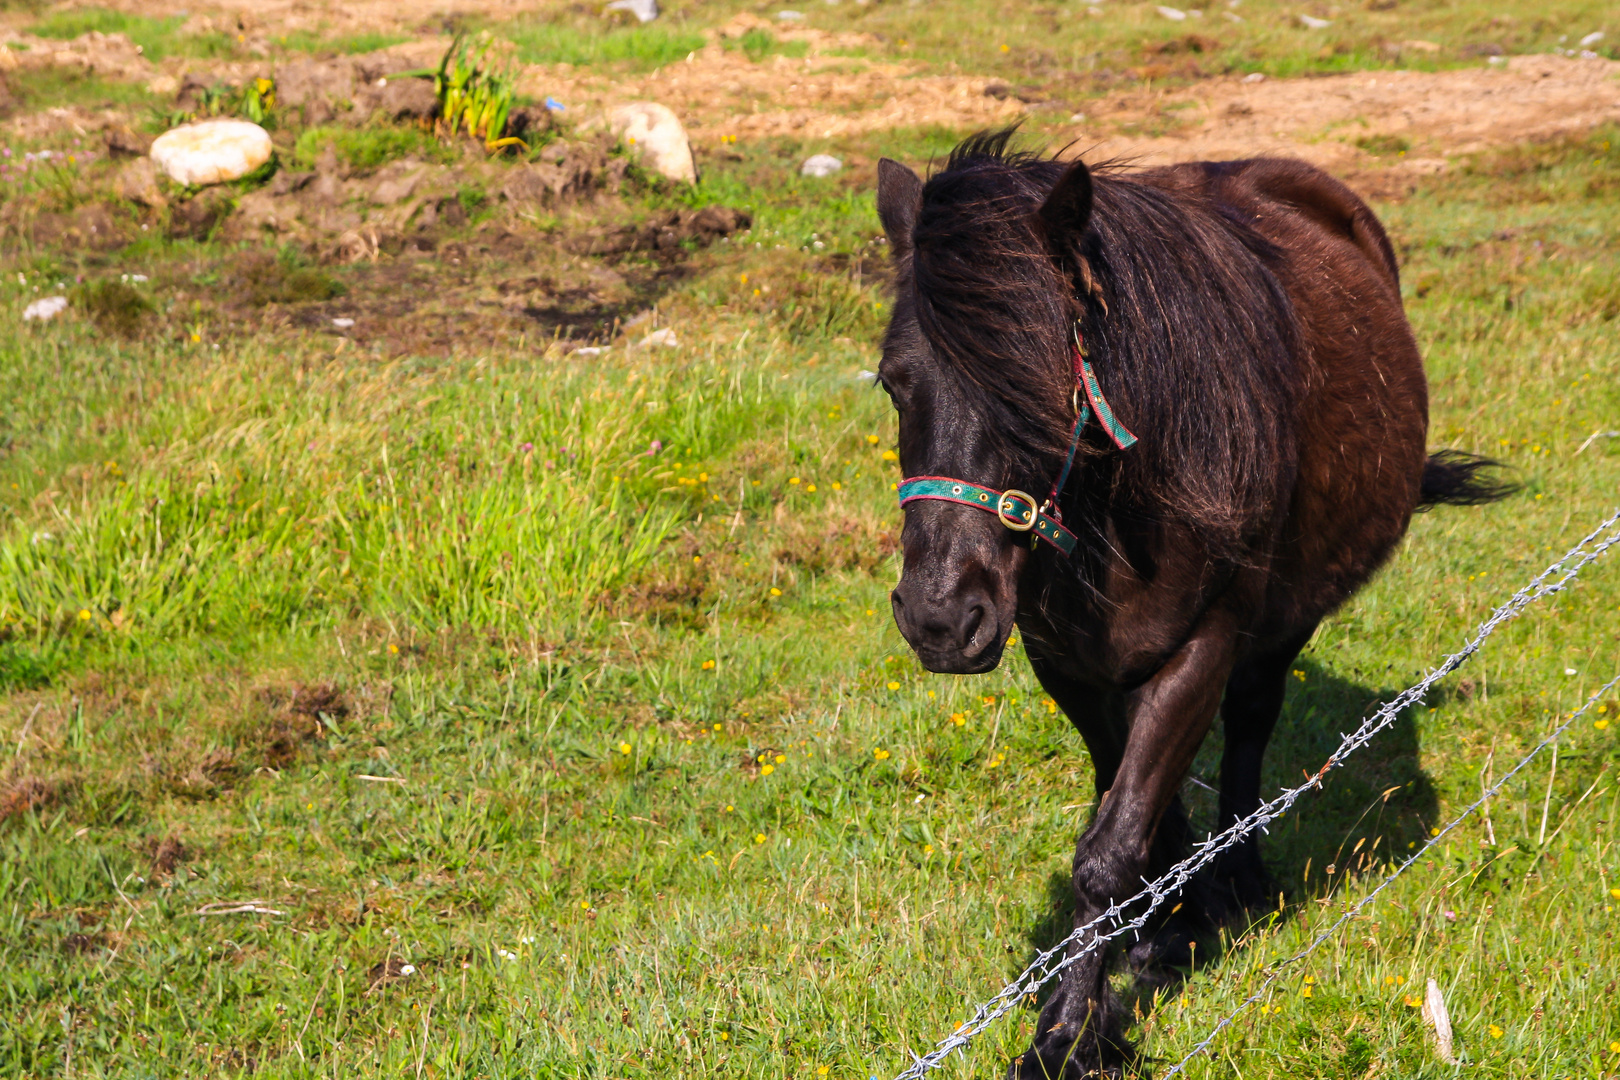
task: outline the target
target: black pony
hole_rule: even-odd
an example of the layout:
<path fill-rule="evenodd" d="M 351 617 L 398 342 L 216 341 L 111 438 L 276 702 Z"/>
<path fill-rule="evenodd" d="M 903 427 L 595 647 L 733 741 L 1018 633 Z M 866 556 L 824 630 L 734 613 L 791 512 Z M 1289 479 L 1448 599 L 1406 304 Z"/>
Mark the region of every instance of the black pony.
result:
<path fill-rule="evenodd" d="M 1016 623 L 1037 676 L 1085 738 L 1096 767 L 1097 810 L 1073 858 L 1077 926 L 1178 857 L 1188 836 L 1177 792 L 1218 711 L 1225 725 L 1220 828 L 1258 806 L 1261 757 L 1281 708 L 1287 671 L 1321 619 L 1370 578 L 1401 538 L 1415 509 L 1435 503 L 1484 503 L 1507 492 L 1480 472 L 1489 463 L 1453 453 L 1426 454 L 1427 402 L 1423 365 L 1401 304 L 1394 253 L 1375 215 L 1345 186 L 1303 162 L 1259 159 L 1123 172 L 1009 152 L 1004 132 L 970 138 L 928 182 L 887 158 L 879 166 L 878 208 L 897 269 L 897 294 L 879 375 L 899 414 L 904 573 L 891 599 L 900 630 L 930 671 L 973 674 L 994 669 Z M 1131 1053 L 1105 979 L 1105 957 L 1096 953 L 1069 968 L 1042 1012 L 1033 1045 L 1011 1068 L 1015 1078 L 1119 1071 Z M 1213 885 L 1187 901 L 1206 919 L 1223 919 L 1274 896 L 1252 839 L 1222 858 Z M 1186 931 L 1139 944 L 1136 959 L 1184 959 Z"/>

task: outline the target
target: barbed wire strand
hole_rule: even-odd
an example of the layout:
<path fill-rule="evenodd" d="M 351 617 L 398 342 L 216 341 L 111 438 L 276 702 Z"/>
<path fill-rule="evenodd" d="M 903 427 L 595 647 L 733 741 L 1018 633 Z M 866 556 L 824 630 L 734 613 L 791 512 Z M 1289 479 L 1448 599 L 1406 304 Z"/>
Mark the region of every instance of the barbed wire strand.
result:
<path fill-rule="evenodd" d="M 1501 791 L 1506 784 L 1546 747 L 1553 744 L 1574 722 L 1620 682 L 1620 675 L 1616 675 L 1535 747 L 1496 783 L 1446 825 L 1428 838 L 1425 843 L 1356 904 L 1350 907 L 1332 924 L 1302 949 L 1276 964 L 1261 986 L 1215 1025 L 1161 1080 L 1168 1080 L 1182 1072 L 1191 1060 L 1209 1046 L 1223 1029 L 1231 1025 L 1242 1011 L 1263 997 L 1271 985 L 1288 968 L 1304 958 L 1332 936 L 1347 922 L 1353 918 L 1406 870 L 1461 824 L 1464 820 Z"/>
<path fill-rule="evenodd" d="M 1283 789 L 1280 795 L 1195 847 L 1190 855 L 1128 899 L 1114 902 L 1097 917 L 1079 926 L 1059 943 L 1037 955 L 1023 971 L 927 1054 L 918 1056 L 895 1080 L 920 1080 L 954 1053 L 1066 969 L 1115 938 L 1140 931 L 1157 908 L 1180 891 L 1193 874 L 1254 831 L 1281 817 L 1307 791 L 1320 787 L 1323 777 L 1395 720 L 1409 706 L 1422 700 L 1433 685 L 1474 655 L 1497 628 L 1517 617 L 1532 603 L 1565 589 L 1584 567 L 1620 541 L 1620 530 L 1610 531 L 1620 517 L 1618 508 L 1580 541 L 1497 608 L 1463 646 L 1420 680 L 1374 712 L 1349 736 L 1341 735 L 1341 742 L 1319 770 L 1299 786 Z M 1121 922 L 1126 910 L 1144 899 L 1147 905 L 1138 915 Z M 1069 953 L 1070 948 L 1090 934 L 1089 939 Z M 1099 929 L 1105 921 L 1114 924 L 1109 931 Z"/>

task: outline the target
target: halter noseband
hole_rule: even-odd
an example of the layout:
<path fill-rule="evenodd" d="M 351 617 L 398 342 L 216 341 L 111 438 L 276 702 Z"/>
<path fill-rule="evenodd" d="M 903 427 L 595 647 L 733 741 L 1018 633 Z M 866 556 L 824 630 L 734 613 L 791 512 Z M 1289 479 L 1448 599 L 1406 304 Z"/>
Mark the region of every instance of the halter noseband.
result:
<path fill-rule="evenodd" d="M 1063 525 L 1059 499 L 1074 462 L 1082 432 L 1093 412 L 1116 448 L 1126 450 L 1138 439 L 1121 423 L 1105 399 L 1097 379 L 1085 356 L 1078 327 L 1076 327 L 1073 360 L 1076 388 L 1074 398 L 1077 414 L 1067 458 L 1045 504 L 1037 504 L 1035 497 L 1016 488 L 1001 491 L 959 479 L 935 476 L 911 477 L 897 487 L 900 507 L 918 499 L 951 502 L 994 513 L 1004 526 L 1016 532 L 1033 532 L 1066 556 L 1071 555 L 1078 538 Z M 1080 400 L 1083 389 L 1085 404 Z"/>

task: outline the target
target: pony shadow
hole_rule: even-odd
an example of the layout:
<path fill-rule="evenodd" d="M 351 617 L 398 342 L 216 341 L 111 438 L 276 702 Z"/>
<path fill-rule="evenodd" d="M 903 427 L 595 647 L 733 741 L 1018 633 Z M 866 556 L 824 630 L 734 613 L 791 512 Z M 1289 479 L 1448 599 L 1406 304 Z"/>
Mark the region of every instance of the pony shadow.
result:
<path fill-rule="evenodd" d="M 1125 1014 L 1141 1017 L 1150 1013 L 1158 1001 L 1174 994 L 1194 972 L 1219 963 L 1247 929 L 1269 920 L 1277 910 L 1321 899 L 1357 877 L 1377 875 L 1425 839 L 1438 811 L 1437 792 L 1422 768 L 1418 714 L 1460 692 L 1435 690 L 1429 701 L 1407 709 L 1352 757 L 1349 766 L 1330 773 L 1319 790 L 1307 793 L 1259 841 L 1276 900 L 1265 910 L 1252 910 L 1226 923 L 1194 929 L 1193 964 L 1135 969 L 1118 962 L 1113 982 Z M 1347 680 L 1305 653 L 1295 663 L 1285 704 L 1265 758 L 1262 798 L 1268 798 L 1313 776 L 1347 733 L 1400 690 L 1394 687 L 1374 688 L 1393 672 L 1369 672 Z M 1195 842 L 1215 830 L 1223 731 L 1217 720 L 1180 792 Z M 1064 939 L 1073 929 L 1074 899 L 1068 874 L 1056 871 L 1047 879 L 1047 915 L 1028 929 L 1026 963 Z M 1189 900 L 1213 885 L 1207 877 L 1199 876 L 1184 894 Z M 1044 1005 L 1050 985 L 1036 1006 Z M 1144 935 L 1158 925 L 1150 921 Z"/>

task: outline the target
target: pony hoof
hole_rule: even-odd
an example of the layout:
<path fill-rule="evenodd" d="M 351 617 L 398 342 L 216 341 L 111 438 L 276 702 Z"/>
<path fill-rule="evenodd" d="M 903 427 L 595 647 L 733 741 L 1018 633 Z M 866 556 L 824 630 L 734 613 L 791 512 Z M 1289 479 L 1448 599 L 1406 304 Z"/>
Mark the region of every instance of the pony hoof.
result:
<path fill-rule="evenodd" d="M 1040 1037 L 1027 1050 L 1011 1062 L 1006 1080 L 1120 1080 L 1125 1074 L 1126 1052 L 1109 1041 L 1088 1037 L 1083 1023 L 1067 1022 L 1055 1026 Z"/>
<path fill-rule="evenodd" d="M 1189 921 L 1173 918 L 1155 932 L 1130 946 L 1127 952 L 1127 959 L 1133 969 L 1138 972 L 1153 968 L 1189 968 L 1193 965 L 1197 933 Z"/>

